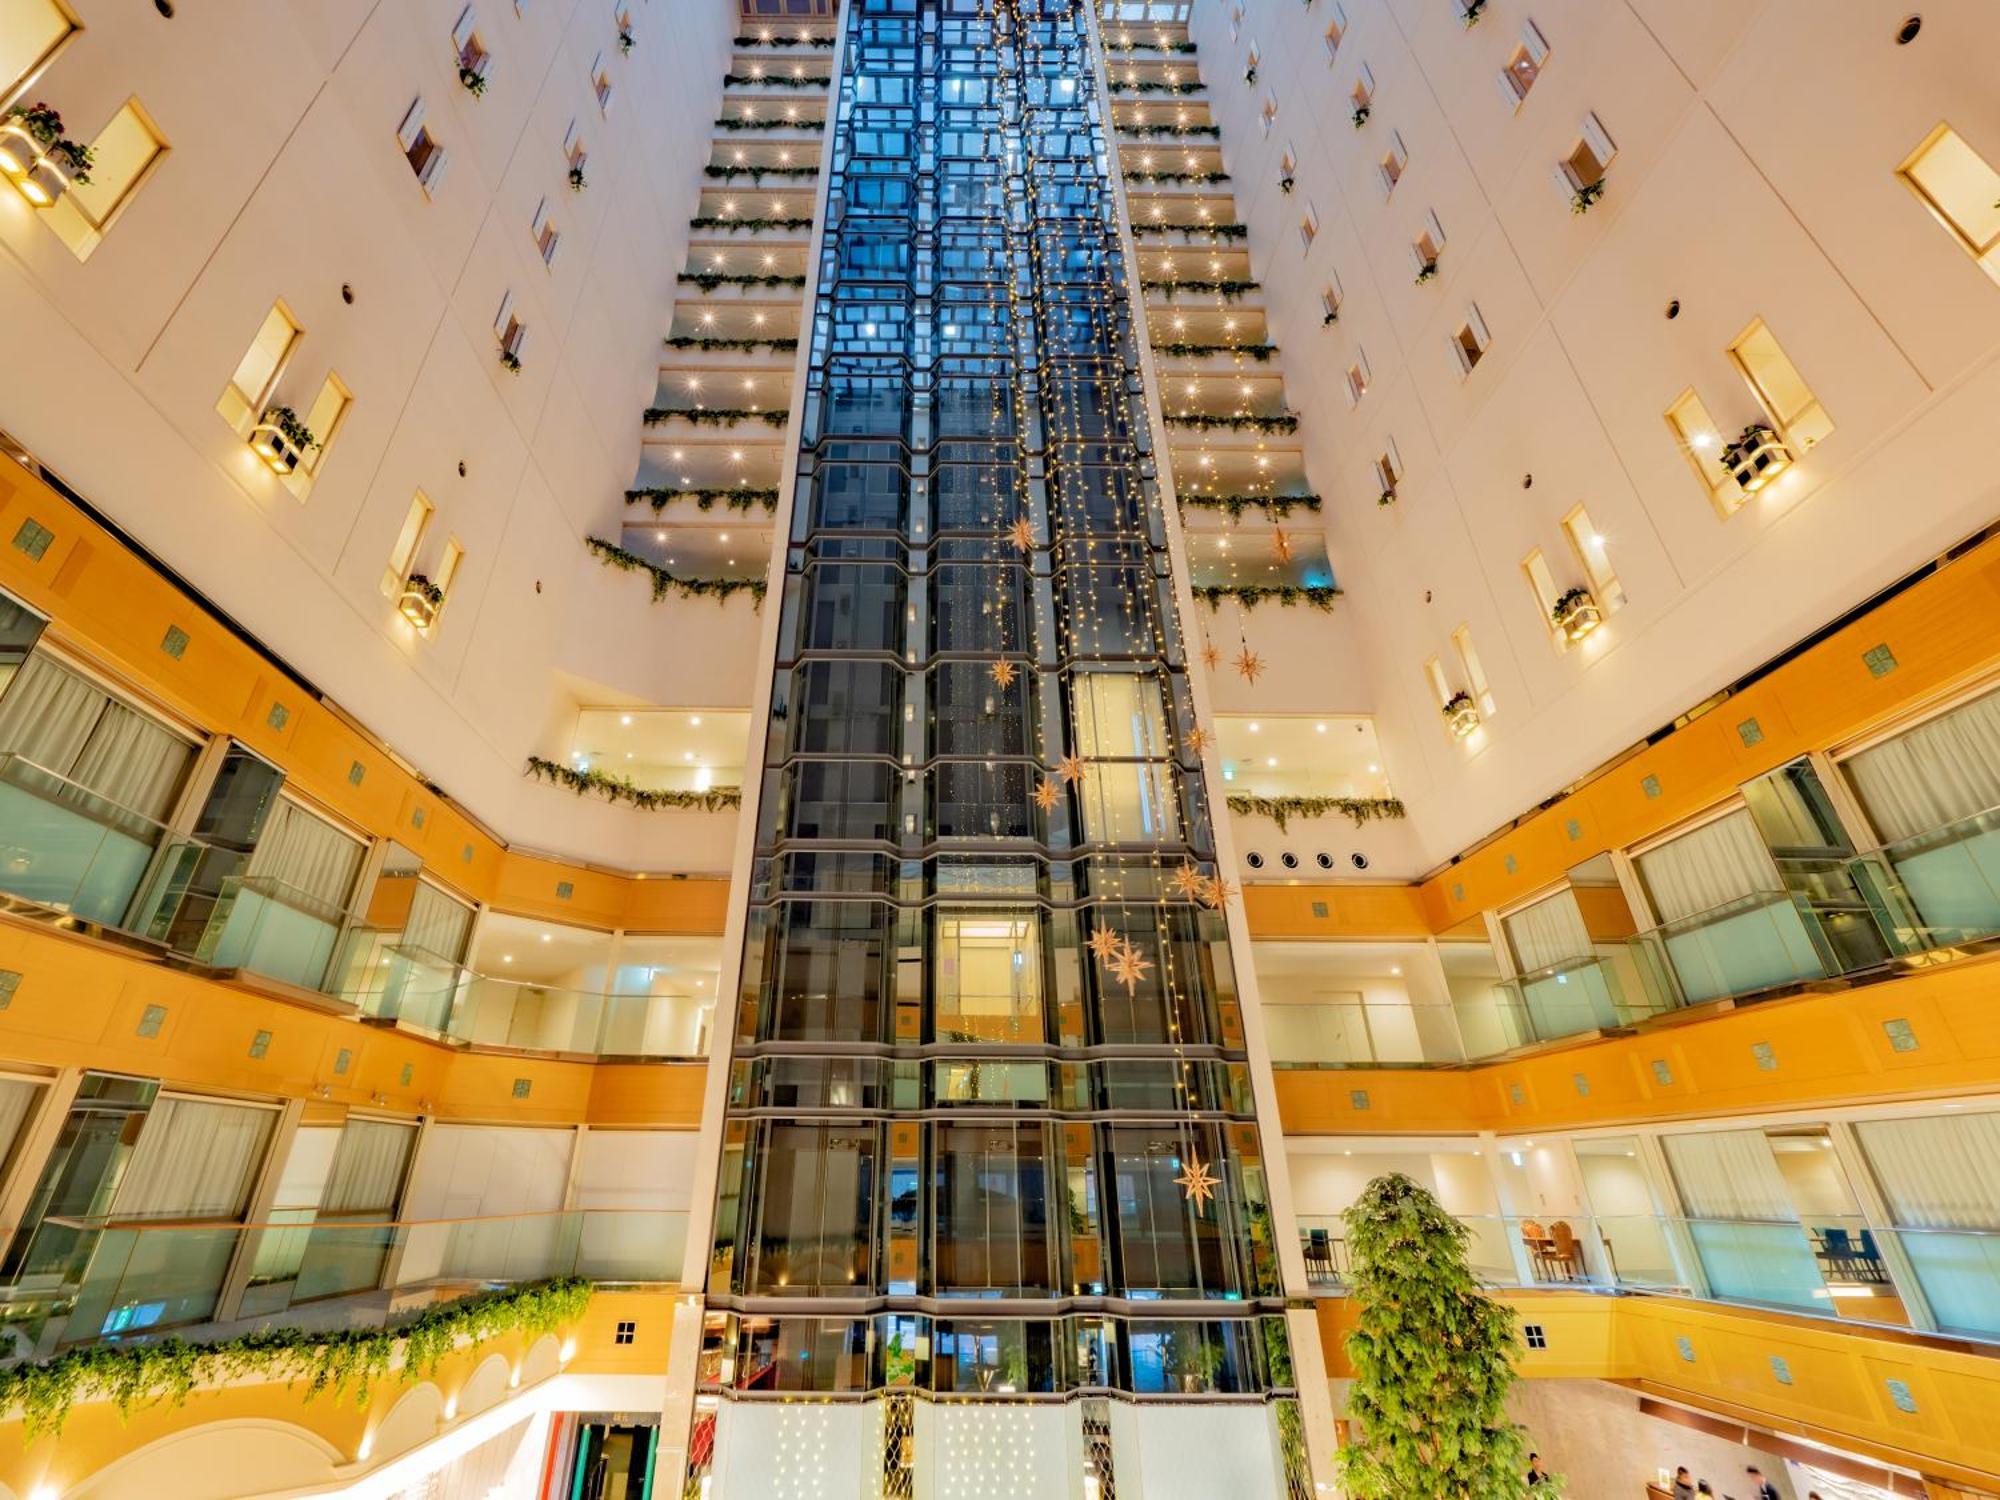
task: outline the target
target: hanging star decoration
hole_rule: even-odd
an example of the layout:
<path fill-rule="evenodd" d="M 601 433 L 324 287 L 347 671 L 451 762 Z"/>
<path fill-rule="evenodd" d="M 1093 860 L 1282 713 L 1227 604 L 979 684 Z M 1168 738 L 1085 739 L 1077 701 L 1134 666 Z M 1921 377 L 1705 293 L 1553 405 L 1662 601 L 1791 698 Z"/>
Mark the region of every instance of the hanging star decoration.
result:
<path fill-rule="evenodd" d="M 1223 877 L 1204 878 L 1198 897 L 1204 905 L 1214 909 L 1220 909 L 1235 892 L 1234 886 Z"/>
<path fill-rule="evenodd" d="M 1273 547 L 1276 557 L 1281 561 L 1290 561 L 1293 555 L 1292 541 L 1288 534 L 1280 527 L 1274 527 L 1272 534 Z"/>
<path fill-rule="evenodd" d="M 1210 670 L 1216 669 L 1221 661 L 1221 653 L 1213 644 L 1205 641 L 1200 654 L 1205 666 Z"/>
<path fill-rule="evenodd" d="M 1233 663 L 1235 670 L 1250 683 L 1254 684 L 1258 676 L 1264 672 L 1265 666 L 1262 658 L 1255 653 L 1245 644 L 1242 650 Z"/>
<path fill-rule="evenodd" d="M 1021 552 L 1031 551 L 1035 543 L 1032 523 L 1024 517 L 1015 522 L 1009 529 L 1007 536 Z"/>
<path fill-rule="evenodd" d="M 1198 726 L 1189 729 L 1184 736 L 1184 745 L 1198 758 L 1204 754 L 1206 749 L 1215 742 L 1213 734 Z"/>
<path fill-rule="evenodd" d="M 1073 785 L 1083 780 L 1087 772 L 1087 766 L 1083 759 L 1074 753 L 1062 757 L 1057 766 L 1056 773 L 1065 784 Z"/>
<path fill-rule="evenodd" d="M 1045 812 L 1054 810 L 1060 800 L 1061 794 L 1057 780 L 1051 776 L 1044 779 L 1038 784 L 1033 794 L 1033 799 L 1037 806 Z"/>
<path fill-rule="evenodd" d="M 1123 940 L 1119 934 L 1107 927 L 1097 927 L 1086 942 L 1094 958 L 1107 963 L 1115 957 L 1123 944 Z"/>
<path fill-rule="evenodd" d="M 995 685 L 1003 689 L 1011 686 L 1018 676 L 1018 668 L 1013 662 L 1003 659 L 992 663 L 989 668 L 989 672 Z"/>
<path fill-rule="evenodd" d="M 1180 895 L 1204 901 L 1208 878 L 1192 864 L 1185 862 L 1173 872 L 1172 880 L 1175 891 Z"/>
<path fill-rule="evenodd" d="M 1210 1173 L 1207 1166 L 1190 1152 L 1181 1174 L 1174 1179 L 1175 1184 L 1182 1187 L 1186 1198 L 1198 1210 L 1205 1206 L 1214 1196 L 1220 1181 Z"/>
<path fill-rule="evenodd" d="M 1129 941 L 1125 939 L 1110 964 L 1114 977 L 1126 987 L 1128 995 L 1135 994 L 1138 983 L 1143 980 L 1152 966 Z"/>

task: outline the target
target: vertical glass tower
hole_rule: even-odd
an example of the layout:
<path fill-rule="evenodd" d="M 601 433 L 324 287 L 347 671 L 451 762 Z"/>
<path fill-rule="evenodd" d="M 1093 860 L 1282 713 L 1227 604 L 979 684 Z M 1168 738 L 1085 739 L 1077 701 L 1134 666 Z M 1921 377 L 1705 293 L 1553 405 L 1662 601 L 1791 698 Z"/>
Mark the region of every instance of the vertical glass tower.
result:
<path fill-rule="evenodd" d="M 1075 0 L 851 0 L 842 23 L 823 224 L 723 1146 L 688 1494 L 713 1497 L 1078 1495 L 1092 1499 L 1309 1494 L 1259 1140 L 1201 762 L 1202 750 L 1141 361 L 1092 18 Z"/>

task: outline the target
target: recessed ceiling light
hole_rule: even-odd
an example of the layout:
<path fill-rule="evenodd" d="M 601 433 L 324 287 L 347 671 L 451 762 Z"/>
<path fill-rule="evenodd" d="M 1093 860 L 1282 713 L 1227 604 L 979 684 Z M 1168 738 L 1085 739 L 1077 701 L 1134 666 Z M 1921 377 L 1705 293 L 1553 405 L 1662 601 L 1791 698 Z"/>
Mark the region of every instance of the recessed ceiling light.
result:
<path fill-rule="evenodd" d="M 623 714 L 620 720 L 621 725 L 629 727 L 633 721 L 631 714 Z"/>
<path fill-rule="evenodd" d="M 695 727 L 699 727 L 702 723 L 702 719 L 700 715 L 692 715 L 690 719 L 690 724 Z"/>

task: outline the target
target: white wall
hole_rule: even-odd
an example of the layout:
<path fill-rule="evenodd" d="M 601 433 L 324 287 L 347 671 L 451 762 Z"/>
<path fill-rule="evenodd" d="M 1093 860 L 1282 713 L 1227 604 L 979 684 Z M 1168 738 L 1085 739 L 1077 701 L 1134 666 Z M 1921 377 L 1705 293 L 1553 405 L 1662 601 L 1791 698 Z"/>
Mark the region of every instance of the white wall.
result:
<path fill-rule="evenodd" d="M 1328 497 L 1327 525 L 1387 759 L 1427 862 L 1457 851 L 1995 516 L 2000 493 L 1983 439 L 2000 392 L 2000 291 L 1912 196 L 1894 170 L 1941 119 L 2000 162 L 2000 96 L 1971 60 L 2000 47 L 2000 14 L 1971 0 L 1924 7 L 1920 38 L 1897 47 L 1898 10 L 1831 27 L 1807 0 L 1599 5 L 1586 0 L 1494 0 L 1470 29 L 1446 0 L 1344 0 L 1350 29 L 1331 63 L 1323 39 L 1333 7 L 1256 3 L 1232 42 L 1227 4 L 1197 5 L 1193 24 L 1258 278 L 1264 281 L 1315 488 Z M 1725 347 L 1761 315 L 1829 411 L 1835 430 L 1771 492 L 1721 520 L 1667 430 L 1664 409 L 1692 384 L 1726 430 L 1758 415 Z M 1630 600 L 1583 648 L 1557 652 L 1519 569 L 1530 547 L 1541 547 L 1562 583 L 1580 582 L 1558 523 L 1574 504 L 1587 505 Z M 1499 706 L 1491 723 L 1462 745 L 1447 737 L 1420 669 L 1467 622 Z M 1549 181 L 1587 111 L 1596 111 L 1619 148 L 1601 204 L 1577 217 Z M 1520 110 L 1503 104 L 1495 78 L 1530 16 L 1553 50 Z M 1462 380 L 1444 342 L 1475 302 L 1494 336 L 1485 360 Z M 1430 208 L 1448 234 L 1437 279 L 1415 286 L 1407 248 Z M 1399 504 L 1380 509 L 1369 462 L 1392 435 L 1407 469 Z M 1393 129 L 1410 153 L 1404 176 L 1386 201 L 1375 170 Z M 1378 83 L 1370 121 L 1355 129 L 1348 93 L 1364 60 Z M 1351 409 L 1338 375 L 1364 346 L 1375 380 Z M 1322 328 L 1319 290 L 1336 270 L 1347 297 L 1338 325 Z M 1278 193 L 1278 158 L 1289 147 L 1300 157 L 1295 194 Z M 1307 202 L 1323 224 L 1309 251 L 1294 230 Z M 1263 52 L 1257 88 L 1239 81 L 1253 39 Z M 1268 87 L 1280 105 L 1268 137 L 1255 117 Z"/>
<path fill-rule="evenodd" d="M 650 868 L 725 869 L 733 818 L 632 814 L 522 780 L 524 756 L 553 750 L 577 694 L 720 705 L 743 697 L 754 627 L 747 604 L 648 606 L 643 583 L 607 572 L 582 551 L 583 534 L 615 534 L 640 443 L 736 16 L 725 0 L 634 0 L 635 50 L 620 57 L 609 0 L 473 0 L 480 31 L 496 62 L 486 95 L 475 100 L 457 83 L 450 31 L 466 0 L 357 7 L 288 0 L 252 7 L 181 6 L 170 21 L 143 0 L 77 0 L 83 28 L 31 87 L 88 138 L 128 96 L 140 100 L 171 149 L 82 264 L 13 192 L 0 194 L 0 316 L 15 377 L 0 385 L 0 426 L 479 817 L 519 843 Z M 306 332 L 276 397 L 304 411 L 330 368 L 354 391 L 355 403 L 303 503 L 260 466 L 213 407 L 260 321 L 282 297 Z M 420 567 L 454 534 L 467 556 L 438 627 L 424 639 L 403 623 L 379 582 L 413 491 L 421 486 L 438 509 Z M 452 162 L 433 200 L 414 180 L 394 132 L 418 95 Z M 518 377 L 500 368 L 491 322 L 510 289 L 532 335 Z M 587 192 L 570 192 L 561 142 L 573 119 L 588 141 Z M 553 268 L 542 266 L 529 226 L 546 197 L 563 235 Z M 661 648 L 696 629 L 711 637 L 707 673 L 677 673 L 688 655 Z M 601 52 L 617 85 L 609 115 L 600 115 L 587 73 Z"/>

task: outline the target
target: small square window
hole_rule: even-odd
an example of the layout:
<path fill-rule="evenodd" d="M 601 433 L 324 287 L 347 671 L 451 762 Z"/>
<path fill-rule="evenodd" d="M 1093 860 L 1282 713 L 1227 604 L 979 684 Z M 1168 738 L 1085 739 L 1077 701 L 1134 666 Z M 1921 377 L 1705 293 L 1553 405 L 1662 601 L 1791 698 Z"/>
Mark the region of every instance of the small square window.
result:
<path fill-rule="evenodd" d="M 1520 40 L 1510 55 L 1499 79 L 1502 96 L 1510 108 L 1516 108 L 1525 100 L 1537 79 L 1549 55 L 1549 47 L 1532 20 L 1523 24 Z"/>
<path fill-rule="evenodd" d="M 1323 37 L 1327 60 L 1329 64 L 1335 61 L 1348 24 L 1345 11 L 1340 5 L 1335 4 Z"/>
<path fill-rule="evenodd" d="M 398 130 L 398 140 L 413 173 L 428 195 L 435 196 L 442 184 L 448 164 L 448 154 L 425 124 L 425 103 L 420 97 L 412 104 Z"/>
<path fill-rule="evenodd" d="M 46 554 L 54 539 L 54 533 L 30 516 L 22 521 L 11 541 L 14 548 L 38 563 Z"/>
<path fill-rule="evenodd" d="M 545 267 L 552 268 L 562 236 L 549 209 L 547 201 L 543 200 L 538 207 L 531 223 L 531 233 L 539 255 Z"/>
<path fill-rule="evenodd" d="M 614 1333 L 614 1345 L 627 1346 L 636 1343 L 636 1320 L 618 1320 L 615 1326 Z"/>
<path fill-rule="evenodd" d="M 609 114 L 615 90 L 607 67 L 601 53 L 592 63 L 591 73 L 593 93 L 601 113 Z"/>
<path fill-rule="evenodd" d="M 1904 181 L 1967 252 L 1995 279 L 2000 281 L 2000 173 L 1948 124 L 1940 124 L 1898 170 Z"/>
<path fill-rule="evenodd" d="M 1574 208 L 1587 208 L 1602 194 L 1605 176 L 1617 153 L 1617 149 L 1594 113 L 1585 115 L 1579 136 L 1555 170 L 1556 184 Z"/>
<path fill-rule="evenodd" d="M 1368 378 L 1365 363 L 1358 359 L 1347 368 L 1345 379 L 1351 405 L 1358 405 L 1367 392 L 1368 386 Z"/>
<path fill-rule="evenodd" d="M 1529 1350 L 1546 1350 L 1548 1343 L 1544 1325 L 1530 1323 L 1522 1324 L 1523 1342 Z"/>
<path fill-rule="evenodd" d="M 1338 278 L 1330 273 L 1328 280 L 1322 289 L 1320 296 L 1323 314 L 1322 322 L 1324 327 L 1338 321 L 1342 300 L 1342 291 Z"/>
<path fill-rule="evenodd" d="M 1434 212 L 1427 209 L 1423 225 L 1411 246 L 1411 258 L 1415 279 L 1419 284 L 1437 276 L 1441 256 L 1445 245 L 1445 236 L 1440 221 Z"/>
<path fill-rule="evenodd" d="M 1407 165 L 1408 153 L 1398 132 L 1390 131 L 1389 147 L 1378 164 L 1378 174 L 1386 197 L 1392 194 Z"/>
<path fill-rule="evenodd" d="M 1373 461 L 1374 477 L 1378 487 L 1378 503 L 1385 505 L 1393 502 L 1397 497 L 1397 488 L 1402 476 L 1398 454 L 1392 441 Z"/>
<path fill-rule="evenodd" d="M 1299 231 L 1302 247 L 1309 250 L 1319 232 L 1319 217 L 1315 207 L 1308 203 L 1299 225 Z"/>
<path fill-rule="evenodd" d="M 1375 83 L 1371 69 L 1364 61 L 1360 66 L 1356 80 L 1350 91 L 1350 100 L 1357 113 L 1357 124 L 1364 122 L 1375 92 Z"/>
<path fill-rule="evenodd" d="M 1468 307 L 1466 319 L 1451 337 L 1451 350 L 1461 375 L 1469 375 L 1483 357 L 1491 342 L 1491 336 L 1476 304 Z"/>

